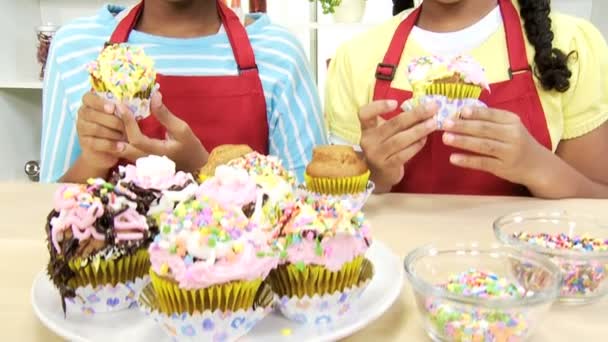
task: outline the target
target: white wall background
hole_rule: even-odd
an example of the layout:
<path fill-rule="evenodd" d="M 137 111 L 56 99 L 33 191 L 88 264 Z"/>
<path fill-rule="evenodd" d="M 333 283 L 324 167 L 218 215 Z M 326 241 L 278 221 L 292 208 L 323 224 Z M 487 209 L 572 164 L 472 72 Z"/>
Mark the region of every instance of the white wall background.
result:
<path fill-rule="evenodd" d="M 108 1 L 125 4 L 133 3 L 137 0 L 0 0 L 0 40 L 2 47 L 0 60 L 0 181 L 27 181 L 23 169 L 25 162 L 38 159 L 40 142 L 41 118 L 41 89 L 36 89 L 38 68 L 35 58 L 35 26 L 49 22 L 61 24 L 73 18 L 94 13 L 104 3 Z M 366 14 L 362 25 L 331 25 L 331 18 L 322 15 L 319 20 L 317 40 L 318 52 L 318 79 L 322 90 L 325 79 L 325 60 L 331 56 L 339 44 L 373 24 L 383 21 L 391 15 L 392 0 L 368 0 Z M 310 54 L 311 38 L 309 10 L 311 4 L 306 0 L 268 0 L 269 15 L 277 22 L 291 29 L 301 39 L 306 51 Z M 602 31 L 608 37 L 608 0 L 553 0 L 554 7 L 565 12 L 591 19 Z M 246 4 L 248 0 L 241 0 Z"/>

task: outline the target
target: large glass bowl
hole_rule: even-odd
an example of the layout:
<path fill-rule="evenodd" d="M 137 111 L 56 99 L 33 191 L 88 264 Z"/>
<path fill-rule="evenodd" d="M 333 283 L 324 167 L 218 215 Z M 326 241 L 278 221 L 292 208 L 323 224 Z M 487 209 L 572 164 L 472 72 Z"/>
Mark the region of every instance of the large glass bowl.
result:
<path fill-rule="evenodd" d="M 468 245 L 457 245 L 437 247 L 433 245 L 419 248 L 411 252 L 405 259 L 405 270 L 413 289 L 418 309 L 421 314 L 426 332 L 435 341 L 522 341 L 530 337 L 536 327 L 557 297 L 561 280 L 560 272 L 556 265 L 546 258 L 536 254 L 526 253 L 510 247 L 497 245 L 482 247 L 475 243 Z M 445 283 L 451 276 L 465 272 L 471 269 L 493 273 L 525 289 L 525 295 L 520 298 L 486 298 L 467 296 L 448 291 L 439 285 Z M 526 262 L 528 273 L 514 272 L 516 264 Z"/>
<path fill-rule="evenodd" d="M 571 237 L 586 235 L 592 237 L 608 240 L 608 228 L 604 227 L 593 217 L 561 211 L 529 211 L 511 214 L 497 219 L 494 223 L 494 231 L 498 239 L 503 243 L 524 251 L 528 251 L 549 257 L 561 269 L 563 281 L 560 291 L 560 302 L 567 304 L 586 304 L 596 300 L 608 293 L 608 251 L 577 251 L 569 249 L 560 249 L 544 247 L 525 241 L 519 240 L 514 234 L 522 233 L 533 234 L 544 233 L 553 235 L 558 234 L 565 234 Z"/>

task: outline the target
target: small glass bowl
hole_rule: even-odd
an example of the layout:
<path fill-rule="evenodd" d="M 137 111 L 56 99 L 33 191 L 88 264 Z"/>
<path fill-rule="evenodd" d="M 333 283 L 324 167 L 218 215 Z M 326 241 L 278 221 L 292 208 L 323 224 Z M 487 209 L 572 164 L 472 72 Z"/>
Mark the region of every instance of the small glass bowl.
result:
<path fill-rule="evenodd" d="M 565 234 L 571 237 L 578 236 L 586 236 L 604 239 L 608 239 L 608 228 L 602 227 L 596 218 L 562 211 L 529 211 L 511 214 L 497 219 L 494 223 L 494 233 L 502 243 L 524 251 L 528 251 L 549 257 L 561 269 L 563 280 L 560 290 L 559 301 L 565 304 L 586 304 L 595 301 L 608 293 L 608 251 L 579 251 L 568 249 L 559 249 L 544 247 L 520 240 L 513 235 L 522 232 L 529 234 L 545 233 L 550 235 Z M 519 267 L 520 272 L 525 272 L 525 267 Z"/>
<path fill-rule="evenodd" d="M 412 286 L 418 308 L 421 314 L 426 332 L 435 341 L 522 341 L 530 337 L 539 322 L 558 296 L 561 277 L 559 270 L 550 260 L 537 254 L 527 253 L 505 246 L 496 245 L 485 247 L 473 243 L 469 245 L 455 245 L 440 248 L 432 245 L 416 249 L 407 256 L 404 264 L 407 276 Z M 439 285 L 448 281 L 449 277 L 471 269 L 493 273 L 525 289 L 525 294 L 520 298 L 487 298 L 467 296 L 450 292 Z M 514 272 L 514 264 L 524 262 L 528 265 L 528 273 L 524 274 Z"/>

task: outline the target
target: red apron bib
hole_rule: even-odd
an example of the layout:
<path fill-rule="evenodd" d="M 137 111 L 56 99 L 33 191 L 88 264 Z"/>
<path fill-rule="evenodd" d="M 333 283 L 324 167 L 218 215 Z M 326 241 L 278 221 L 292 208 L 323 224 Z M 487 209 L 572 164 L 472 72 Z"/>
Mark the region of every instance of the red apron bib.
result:
<path fill-rule="evenodd" d="M 218 11 L 231 45 L 238 68 L 238 76 L 170 76 L 158 74 L 156 79 L 163 96 L 163 102 L 172 113 L 188 123 L 205 148 L 209 151 L 221 144 L 246 144 L 262 154 L 268 154 L 268 130 L 266 102 L 253 50 L 245 29 L 234 12 L 227 7 L 222 1 L 218 1 Z M 132 9 L 128 15 L 119 23 L 110 40 L 111 43 L 125 43 L 144 9 L 144 0 Z M 151 138 L 164 139 L 166 131 L 153 115 L 139 122 L 142 132 Z"/>
<path fill-rule="evenodd" d="M 405 175 L 402 181 L 393 188 L 393 192 L 496 195 L 530 195 L 526 188 L 499 178 L 489 173 L 461 168 L 453 165 L 449 161 L 449 156 L 453 153 L 462 151 L 445 145 L 442 140 L 442 132 L 434 132 L 429 137 L 425 146 L 417 155 L 404 165 Z M 509 80 L 492 84 L 490 93 L 484 91 L 480 99 L 490 107 L 505 110 L 516 113 L 534 138 L 546 148 L 551 149 L 551 142 L 545 116 L 534 81 L 532 71 L 527 59 L 525 42 L 518 12 L 510 0 L 498 0 L 504 24 L 509 58 Z M 411 30 L 417 22 L 422 8 L 418 8 L 407 17 L 397 29 L 383 61 L 377 66 L 374 100 L 393 99 L 401 103 L 413 97 L 411 92 L 390 87 Z M 384 119 L 389 119 L 399 114 L 401 110 L 385 115 Z"/>

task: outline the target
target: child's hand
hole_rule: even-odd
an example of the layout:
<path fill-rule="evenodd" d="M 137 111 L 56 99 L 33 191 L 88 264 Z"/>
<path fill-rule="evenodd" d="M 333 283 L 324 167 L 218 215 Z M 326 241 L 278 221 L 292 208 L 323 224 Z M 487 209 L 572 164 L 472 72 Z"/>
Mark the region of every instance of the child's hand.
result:
<path fill-rule="evenodd" d="M 451 163 L 458 166 L 488 172 L 511 182 L 531 187 L 542 177 L 543 170 L 542 157 L 551 152 L 538 143 L 530 134 L 517 115 L 510 112 L 488 108 L 464 108 L 461 114 L 461 119 L 455 120 L 447 120 L 444 124 L 445 131 L 443 138 L 444 144 L 471 152 L 475 154 L 452 154 L 450 158 Z"/>
<path fill-rule="evenodd" d="M 434 115 L 438 112 L 435 105 L 420 106 L 411 111 L 402 113 L 389 120 L 384 120 L 379 116 L 396 110 L 398 103 L 390 99 L 389 101 L 375 101 L 361 108 L 359 116 L 362 132 L 360 144 L 368 164 L 372 173 L 371 178 L 376 184 L 377 193 L 390 191 L 391 187 L 400 182 L 404 175 L 404 164 L 417 154 L 425 145 L 427 136 L 436 129 L 437 125 Z"/>
<path fill-rule="evenodd" d="M 197 170 L 205 164 L 208 157 L 207 152 L 198 138 L 191 129 L 187 123 L 174 115 L 168 109 L 162 102 L 162 95 L 157 91 L 152 97 L 150 104 L 152 113 L 156 118 L 166 129 L 167 135 L 164 140 L 154 139 L 148 137 L 142 133 L 134 116 L 125 105 L 118 105 L 118 112 L 121 116 L 125 128 L 128 144 L 123 153 L 122 157 L 133 161 L 140 157 L 151 154 L 163 156 L 166 156 L 175 162 L 179 170 L 193 172 Z"/>

